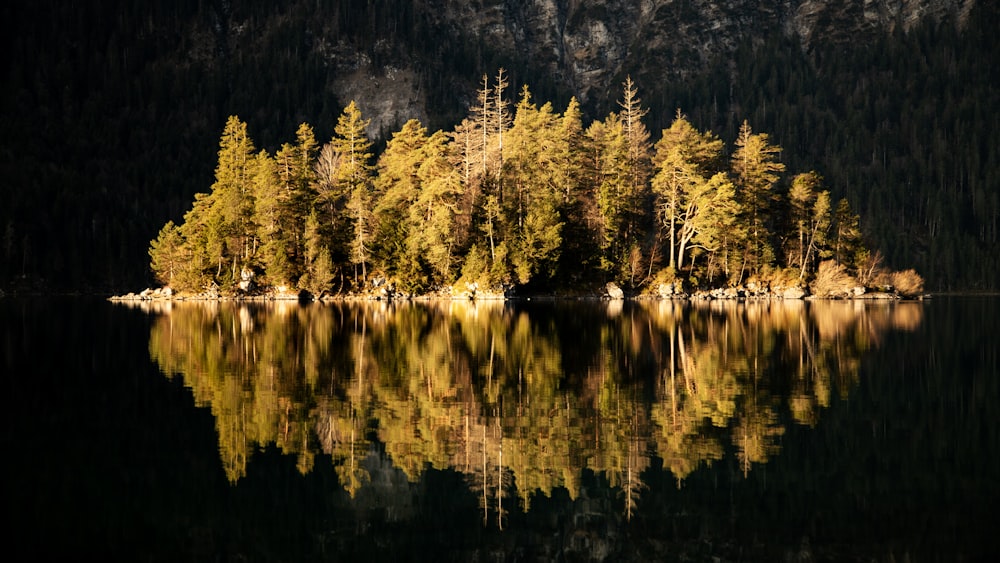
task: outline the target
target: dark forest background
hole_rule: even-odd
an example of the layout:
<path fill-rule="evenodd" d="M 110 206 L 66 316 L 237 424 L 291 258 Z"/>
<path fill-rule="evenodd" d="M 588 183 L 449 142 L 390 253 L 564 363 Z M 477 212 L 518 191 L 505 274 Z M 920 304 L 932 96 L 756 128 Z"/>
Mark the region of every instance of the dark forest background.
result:
<path fill-rule="evenodd" d="M 249 2 L 101 0 L 85 2 L 8 3 L 0 9 L 3 86 L 0 90 L 0 289 L 99 292 L 129 290 L 153 284 L 146 249 L 166 220 L 180 220 L 195 195 L 212 185 L 220 132 L 230 114 L 245 120 L 257 145 L 271 150 L 292 137 L 299 123 L 311 123 L 320 142 L 328 140 L 347 101 L 330 93 L 335 73 L 311 48 L 319 33 L 330 34 L 385 65 L 397 57 L 418 69 L 427 100 L 428 129 L 450 129 L 466 115 L 479 78 L 503 66 L 511 71 L 512 93 L 527 83 L 538 98 L 563 108 L 572 94 L 528 62 L 464 38 L 460 30 L 439 28 L 408 1 L 364 2 Z M 1000 290 L 1000 97 L 998 76 L 1000 9 L 994 2 L 978 2 L 965 26 L 927 21 L 911 30 L 847 43 L 814 41 L 809 51 L 779 31 L 746 41 L 733 58 L 722 59 L 682 82 L 665 80 L 637 54 L 619 76 L 632 75 L 649 112 L 645 123 L 655 138 L 681 108 L 696 128 L 713 131 L 730 146 L 744 118 L 783 148 L 782 159 L 789 170 L 819 170 L 833 198 L 847 197 L 862 219 L 863 232 L 892 269 L 916 268 L 932 291 Z M 593 100 L 583 108 L 592 120 L 616 109 L 620 80 L 608 85 L 609 99 Z M 253 41 L 233 44 L 227 25 L 251 25 Z"/>

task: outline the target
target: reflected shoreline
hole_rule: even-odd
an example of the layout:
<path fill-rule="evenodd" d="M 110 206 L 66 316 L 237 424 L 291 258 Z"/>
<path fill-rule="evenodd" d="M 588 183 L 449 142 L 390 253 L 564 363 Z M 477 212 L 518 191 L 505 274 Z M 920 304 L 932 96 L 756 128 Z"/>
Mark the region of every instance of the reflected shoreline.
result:
<path fill-rule="evenodd" d="M 150 332 L 149 355 L 168 378 L 180 377 L 198 406 L 210 409 L 216 421 L 222 465 L 233 484 L 244 477 L 255 451 L 273 446 L 295 459 L 300 472 L 310 473 L 318 455 L 333 462 L 341 486 L 354 498 L 368 498 L 377 487 L 417 482 L 426 468 L 457 470 L 479 500 L 483 521 L 502 528 L 512 511 L 529 511 L 532 500 L 561 491 L 577 499 L 585 470 L 601 476 L 615 492 L 626 520 L 630 518 L 644 490 L 643 473 L 660 462 L 681 485 L 698 469 L 729 458 L 745 476 L 781 453 L 781 437 L 790 426 L 815 427 L 832 401 L 847 397 L 858 383 L 860 359 L 890 331 L 917 329 L 924 317 L 921 303 L 905 301 L 565 300 L 475 300 L 327 302 L 141 302 L 140 308 L 156 316 Z M 393 505 L 393 513 L 404 520 L 413 510 Z"/>

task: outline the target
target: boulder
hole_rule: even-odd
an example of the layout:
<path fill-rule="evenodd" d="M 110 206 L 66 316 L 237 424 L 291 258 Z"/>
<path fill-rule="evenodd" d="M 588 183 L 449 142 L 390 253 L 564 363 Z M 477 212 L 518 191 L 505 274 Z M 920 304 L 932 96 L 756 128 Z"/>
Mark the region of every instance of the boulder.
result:
<path fill-rule="evenodd" d="M 678 280 L 670 283 L 662 283 L 657 286 L 657 296 L 664 298 L 681 297 L 683 294 L 683 286 L 682 281 Z"/>
<path fill-rule="evenodd" d="M 606 293 L 609 298 L 615 300 L 624 298 L 624 292 L 616 283 L 612 282 L 608 282 L 605 288 Z"/>
<path fill-rule="evenodd" d="M 806 294 L 805 290 L 802 287 L 795 286 L 791 287 L 787 287 L 782 291 L 781 296 L 783 299 L 794 300 L 803 299 Z"/>

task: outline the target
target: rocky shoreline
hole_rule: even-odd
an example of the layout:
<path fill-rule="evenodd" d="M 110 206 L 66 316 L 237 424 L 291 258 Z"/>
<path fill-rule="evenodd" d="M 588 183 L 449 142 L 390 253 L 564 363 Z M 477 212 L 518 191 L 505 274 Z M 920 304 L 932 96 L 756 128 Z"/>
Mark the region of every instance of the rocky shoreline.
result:
<path fill-rule="evenodd" d="M 891 288 L 868 288 L 861 286 L 846 287 L 822 296 L 813 295 L 805 287 L 771 287 L 766 284 L 749 284 L 743 286 L 685 291 L 676 284 L 661 284 L 651 290 L 630 294 L 613 282 L 591 293 L 520 295 L 512 288 L 483 290 L 475 284 L 466 284 L 465 289 L 449 286 L 427 294 L 409 294 L 397 290 L 389 284 L 381 284 L 363 292 L 315 296 L 305 291 L 296 291 L 281 287 L 261 289 L 253 292 L 239 291 L 228 293 L 212 288 L 197 294 L 175 292 L 170 287 L 147 288 L 139 292 L 112 296 L 107 299 L 114 302 L 171 301 L 230 301 L 253 302 L 287 301 L 310 302 L 451 300 L 509 300 L 526 298 L 623 300 L 628 299 L 647 300 L 684 300 L 695 301 L 718 300 L 785 300 L 844 299 L 878 300 L 923 299 L 929 295 L 905 296 Z"/>

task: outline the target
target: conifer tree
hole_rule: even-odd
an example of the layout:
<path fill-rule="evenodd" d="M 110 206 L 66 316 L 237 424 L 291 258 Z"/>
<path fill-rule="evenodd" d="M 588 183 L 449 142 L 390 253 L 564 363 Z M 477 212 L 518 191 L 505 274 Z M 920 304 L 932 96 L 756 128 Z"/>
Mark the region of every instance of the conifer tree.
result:
<path fill-rule="evenodd" d="M 438 130 L 428 138 L 422 149 L 423 156 L 418 172 L 420 183 L 419 195 L 410 209 L 411 230 L 411 255 L 415 251 L 429 267 L 432 282 L 440 284 L 450 283 L 453 271 L 456 236 L 455 218 L 459 212 L 459 201 L 462 192 L 461 175 L 452 164 L 447 135 Z"/>
<path fill-rule="evenodd" d="M 497 154 L 499 159 L 496 172 L 498 176 L 501 174 L 504 163 L 504 134 L 510 124 L 510 118 L 505 90 L 509 85 L 505 69 L 501 67 L 498 72 L 493 89 L 492 115 L 491 113 L 492 128 L 497 140 Z M 503 201 L 503 189 L 502 185 L 498 187 L 499 193 L 499 200 Z"/>
<path fill-rule="evenodd" d="M 794 247 L 786 250 L 786 261 L 799 269 L 799 279 L 804 280 L 815 259 L 825 245 L 828 231 L 831 221 L 831 209 L 829 191 L 821 190 L 822 178 L 814 171 L 797 175 L 794 179 L 788 194 L 789 202 L 789 220 L 794 230 L 790 238 L 795 241 Z"/>
<path fill-rule="evenodd" d="M 710 213 L 712 200 L 720 183 L 709 183 L 721 157 L 722 141 L 711 134 L 698 132 L 679 111 L 670 128 L 664 130 L 660 140 L 656 143 L 654 160 L 656 171 L 652 184 L 656 199 L 656 211 L 662 227 L 666 229 L 669 255 L 667 267 L 680 269 L 683 264 L 685 248 L 699 229 L 698 224 L 702 214 Z"/>
<path fill-rule="evenodd" d="M 173 221 L 168 221 L 160 230 L 156 239 L 151 242 L 149 253 L 151 260 L 151 268 L 157 280 L 165 286 L 173 286 L 175 277 L 180 277 L 182 269 L 188 261 L 185 250 L 185 241 L 178 228 Z"/>
<path fill-rule="evenodd" d="M 479 138 L 477 144 L 477 149 L 481 181 L 488 176 L 489 133 L 492 127 L 492 94 L 488 77 L 485 73 L 482 77 L 482 85 L 477 94 L 477 105 L 473 106 L 470 120 L 479 132 Z"/>
<path fill-rule="evenodd" d="M 833 247 L 833 259 L 851 271 L 856 265 L 856 258 L 859 252 L 864 250 L 862 242 L 860 224 L 860 217 L 854 213 L 847 199 L 843 197 L 838 203 L 834 214 L 835 229 L 832 243 Z"/>
<path fill-rule="evenodd" d="M 642 107 L 637 87 L 628 75 L 623 85 L 623 98 L 618 102 L 621 109 L 620 115 L 628 147 L 629 185 L 634 197 L 641 197 L 649 177 L 650 165 L 650 148 L 649 141 L 650 135 L 642 120 L 648 113 L 648 109 Z"/>
<path fill-rule="evenodd" d="M 463 188 L 459 211 L 454 233 L 456 245 L 465 246 L 472 233 L 472 222 L 476 207 L 480 204 L 481 186 L 485 174 L 477 174 L 477 147 L 482 135 L 478 123 L 469 118 L 465 118 L 450 134 L 451 144 L 449 151 L 460 174 Z"/>
<path fill-rule="evenodd" d="M 774 249 L 769 239 L 771 230 L 770 215 L 773 197 L 773 188 L 785 166 L 776 159 L 781 150 L 780 147 L 770 144 L 767 133 L 753 134 L 748 122 L 744 120 L 736 141 L 736 150 L 732 156 L 732 168 L 743 212 L 742 222 L 747 234 L 747 239 L 744 251 L 744 263 L 752 274 L 759 274 L 762 269 L 774 263 Z"/>
<path fill-rule="evenodd" d="M 321 234 L 320 222 L 315 209 L 309 215 L 305 223 L 305 263 L 304 272 L 299 281 L 299 287 L 309 292 L 318 299 L 325 291 L 329 290 L 334 277 L 333 265 L 329 249 L 325 243 Z"/>
<path fill-rule="evenodd" d="M 570 100 L 558 124 L 561 144 L 553 150 L 559 151 L 555 158 L 561 163 L 558 173 L 560 177 L 559 183 L 562 187 L 561 200 L 559 205 L 560 215 L 564 221 L 560 258 L 565 267 L 560 266 L 560 275 L 576 282 L 592 277 L 599 252 L 595 205 L 590 181 L 593 175 L 588 173 L 587 152 L 587 140 L 584 130 L 582 112 L 575 97 Z"/>
<path fill-rule="evenodd" d="M 365 131 L 371 121 L 364 119 L 355 101 L 351 101 L 339 118 L 331 143 L 336 153 L 340 155 L 340 165 L 337 170 L 336 182 L 339 186 L 338 190 L 346 198 L 345 207 L 350 217 L 348 254 L 350 262 L 355 265 L 355 281 L 363 282 L 367 277 L 367 268 L 371 243 L 370 239 L 373 228 L 371 224 L 373 217 L 371 210 L 371 183 L 372 167 L 370 163 L 372 144 Z M 361 279 L 357 278 L 357 267 L 360 267 Z"/>
<path fill-rule="evenodd" d="M 211 213 L 212 198 L 207 193 L 197 193 L 195 197 L 192 207 L 185 215 L 179 227 L 179 233 L 189 251 L 189 264 L 184 268 L 185 274 L 181 283 L 175 278 L 175 290 L 201 290 L 215 283 L 216 276 L 221 267 L 221 258 L 224 246 L 218 233 L 220 230 L 218 218 Z"/>
<path fill-rule="evenodd" d="M 543 272 L 553 275 L 561 242 L 562 221 L 557 211 L 567 180 L 563 174 L 568 155 L 567 140 L 562 134 L 559 119 L 548 102 L 540 108 L 532 103 L 529 89 L 525 86 L 515 112 L 514 123 L 510 131 L 503 181 L 509 188 L 509 197 L 506 203 L 505 238 L 510 248 L 513 273 L 521 283 L 527 283 L 536 273 Z"/>
<path fill-rule="evenodd" d="M 558 171 L 563 177 L 561 183 L 564 189 L 562 194 L 563 202 L 568 205 L 575 199 L 581 196 L 581 188 L 584 182 L 585 155 L 584 148 L 584 133 L 582 112 L 578 101 L 574 96 L 569 102 L 560 119 L 559 127 L 560 145 L 553 149 L 560 152 L 556 157 L 564 167 Z"/>
<path fill-rule="evenodd" d="M 253 141 L 248 137 L 246 124 L 234 116 L 229 116 L 221 137 L 214 182 L 209 193 L 197 193 L 192 207 L 185 215 L 183 222 L 174 229 L 162 230 L 150 249 L 154 272 L 162 282 L 165 276 L 176 289 L 195 290 L 228 285 L 235 280 L 239 266 L 248 264 L 252 257 L 256 227 L 253 215 L 254 204 L 253 179 L 256 173 Z M 182 256 L 186 263 L 181 267 L 171 266 L 171 256 Z"/>
<path fill-rule="evenodd" d="M 738 219 L 741 209 L 737 200 L 735 187 L 726 172 L 716 172 L 706 183 L 698 185 L 698 190 L 692 193 L 685 211 L 685 220 L 678 250 L 678 268 L 684 264 L 680 259 L 684 257 L 687 244 L 692 249 L 699 249 L 707 255 L 709 279 L 713 279 L 716 269 L 720 267 L 727 278 L 731 278 L 730 264 L 728 258 L 725 254 L 731 251 L 735 241 L 740 240 L 743 235 L 738 224 Z"/>
<path fill-rule="evenodd" d="M 286 191 L 281 184 L 278 162 L 263 151 L 257 157 L 255 180 L 255 217 L 260 248 L 255 254 L 257 260 L 263 268 L 269 284 L 277 286 L 287 286 L 297 277 L 291 257 L 293 253 L 291 233 L 287 227 L 290 220 Z M 289 150 L 287 143 L 279 153 L 279 158 L 285 159 Z"/>
<path fill-rule="evenodd" d="M 210 229 L 215 249 L 214 256 L 217 261 L 216 277 L 221 276 L 228 262 L 230 269 L 230 282 L 234 279 L 241 263 L 245 264 L 252 253 L 252 243 L 256 228 L 253 222 L 253 209 L 254 145 L 247 132 L 247 125 L 235 116 L 229 116 L 221 138 L 214 183 L 211 188 L 209 214 Z"/>
<path fill-rule="evenodd" d="M 332 140 L 322 146 L 313 165 L 315 180 L 312 191 L 315 197 L 311 207 L 316 211 L 320 226 L 320 232 L 328 244 L 335 269 L 348 262 L 349 230 L 350 221 L 346 211 L 347 193 L 344 193 L 348 186 L 338 180 L 341 174 L 340 169 L 344 160 Z"/>
<path fill-rule="evenodd" d="M 589 145 L 589 164 L 597 213 L 596 222 L 600 251 L 600 267 L 612 279 L 621 281 L 629 248 L 626 238 L 629 188 L 628 159 L 628 142 L 618 114 L 612 112 L 602 121 L 596 121 L 587 128 L 586 134 Z"/>
<path fill-rule="evenodd" d="M 419 267 L 409 249 L 411 236 L 415 236 L 412 223 L 406 219 L 420 192 L 421 179 L 418 174 L 424 159 L 424 149 L 427 142 L 427 131 L 416 119 L 407 121 L 399 131 L 393 134 L 377 163 L 375 185 L 378 198 L 374 203 L 374 214 L 375 230 L 373 234 L 374 258 L 378 267 L 391 276 L 398 276 L 408 283 L 417 282 L 413 278 L 419 276 Z"/>
<path fill-rule="evenodd" d="M 628 249 L 629 259 L 624 263 L 629 285 L 635 286 L 638 280 L 638 266 L 643 254 L 642 247 L 647 225 L 646 204 L 649 193 L 650 153 L 649 133 L 642 120 L 649 111 L 642 106 L 637 87 L 629 75 L 623 85 L 623 98 L 618 102 L 621 109 L 621 122 L 627 145 L 627 159 L 626 184 L 628 188 L 625 200 L 625 218 L 624 242 Z"/>

